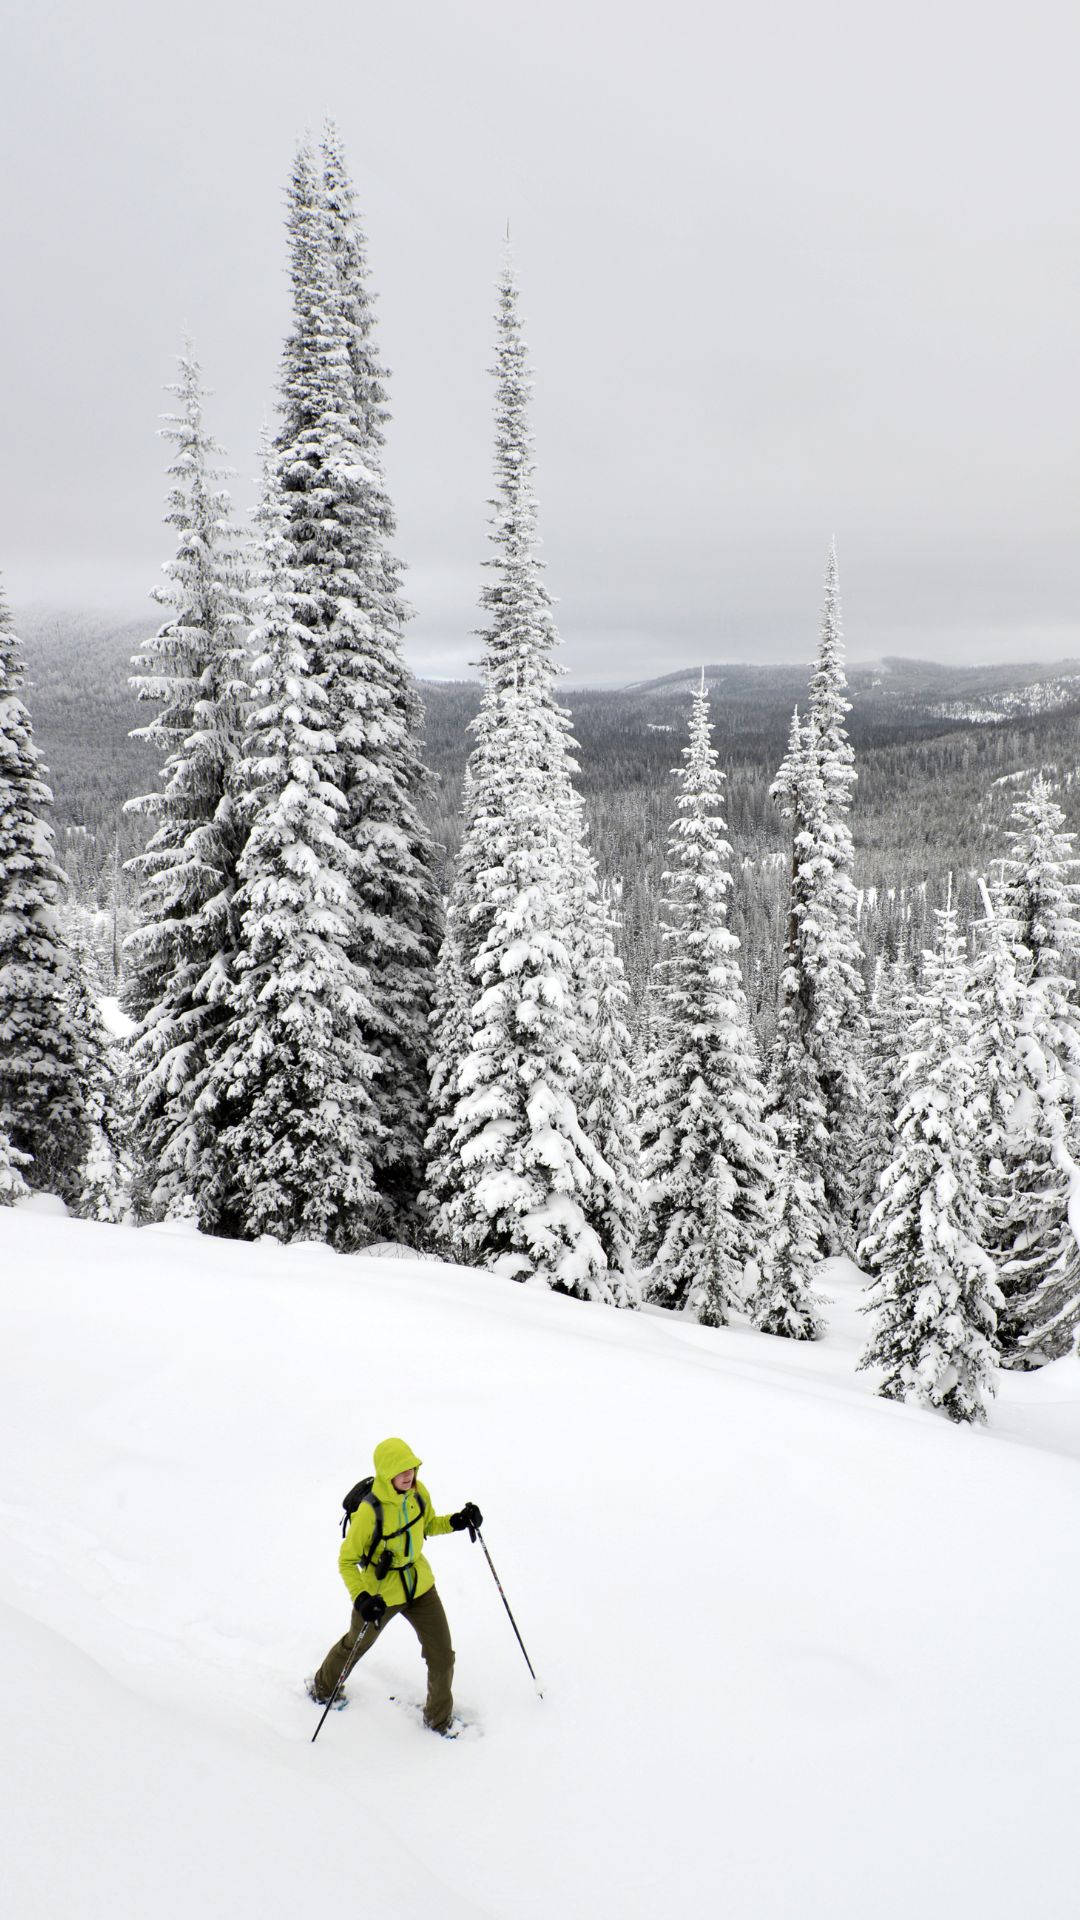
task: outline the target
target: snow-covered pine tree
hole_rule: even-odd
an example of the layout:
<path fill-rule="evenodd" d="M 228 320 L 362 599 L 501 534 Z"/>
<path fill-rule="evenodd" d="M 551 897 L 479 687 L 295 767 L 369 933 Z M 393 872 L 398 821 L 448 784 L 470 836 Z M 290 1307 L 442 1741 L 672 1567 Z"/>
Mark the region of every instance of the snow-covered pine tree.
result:
<path fill-rule="evenodd" d="M 650 1268 L 650 1297 L 670 1306 L 695 1308 L 709 1325 L 719 1326 L 745 1304 L 750 1265 L 767 1253 L 778 1172 L 775 1132 L 764 1116 L 765 1096 L 752 1039 L 738 958 L 738 941 L 728 925 L 731 851 L 723 813 L 723 777 L 713 743 L 705 676 L 694 697 L 676 815 L 669 841 L 662 928 L 665 957 L 658 965 L 665 1024 L 655 1084 L 656 1108 L 643 1143 L 642 1168 L 646 1216 L 642 1250 Z"/>
<path fill-rule="evenodd" d="M 825 1318 L 813 1290 L 814 1270 L 820 1258 L 822 1190 L 814 1169 L 811 1134 L 824 1125 L 824 1112 L 807 1053 L 796 1051 L 789 1057 L 784 1102 L 774 1115 L 778 1144 L 778 1176 L 772 1203 L 772 1231 L 759 1267 L 759 1278 L 746 1306 L 753 1327 L 771 1335 L 803 1341 L 819 1339 L 825 1333 Z"/>
<path fill-rule="evenodd" d="M 927 954 L 901 1078 L 903 1092 L 896 1155 L 882 1177 L 880 1195 L 859 1253 L 874 1275 L 869 1307 L 874 1316 L 870 1341 L 858 1365 L 884 1369 L 879 1394 L 892 1399 L 914 1398 L 959 1422 L 984 1419 L 994 1384 L 996 1310 L 1001 1303 L 992 1260 L 982 1244 L 987 1220 L 979 1182 L 976 1142 L 986 1122 L 987 1100 L 979 1079 L 965 951 L 950 890 L 945 908 L 937 910 L 937 947 Z"/>
<path fill-rule="evenodd" d="M 125 944 L 129 970 L 124 998 L 138 1021 L 128 1047 L 129 1108 L 138 1212 L 151 1220 L 189 1209 L 207 1231 L 223 1226 L 221 1192 L 224 1180 L 212 1112 L 198 1111 L 223 1035 L 236 929 L 233 901 L 243 830 L 235 802 L 234 783 L 247 695 L 245 633 L 251 608 L 243 552 L 215 460 L 220 451 L 206 429 L 200 369 L 189 341 L 180 357 L 176 412 L 167 416 L 161 434 L 175 448 L 165 522 L 176 531 L 176 551 L 154 596 L 170 615 L 136 659 L 132 684 L 140 700 L 158 703 L 154 718 L 136 733 L 162 752 L 161 791 L 127 803 L 154 824 L 145 852 L 129 863 L 142 879 L 137 925 Z"/>
<path fill-rule="evenodd" d="M 13 1168 L 35 1189 L 53 1191 L 74 1203 L 79 1192 L 79 1171 L 87 1144 L 87 1120 L 82 1097 L 79 1050 L 68 1012 L 67 978 L 70 961 L 61 926 L 60 903 L 67 881 L 55 858 L 53 832 L 46 816 L 52 797 L 22 695 L 24 680 L 22 650 L 0 590 L 0 1112 L 9 1146 L 5 1179 L 11 1185 Z"/>
<path fill-rule="evenodd" d="M 239 943 L 227 1046 L 219 1056 L 206 1097 L 208 1109 L 224 1117 L 219 1150 L 232 1172 L 227 1204 L 234 1231 L 245 1237 L 324 1240 L 345 1251 L 365 1243 L 377 1218 L 372 1158 L 381 1130 L 371 1092 L 378 1066 L 362 1040 L 372 1023 L 368 980 L 351 956 L 355 946 L 356 896 L 350 884 L 354 858 L 342 835 L 349 811 L 338 779 L 339 759 L 326 686 L 309 662 L 307 629 L 295 616 L 294 544 L 274 461 L 267 475 L 263 507 L 263 586 L 255 635 L 254 704 L 241 767 L 241 809 L 251 828 L 238 865 Z"/>
<path fill-rule="evenodd" d="M 462 845 L 455 873 L 451 916 L 469 1029 L 464 1042 L 455 987 L 434 1030 L 433 1076 L 442 1109 L 429 1142 L 428 1201 L 439 1243 L 463 1258 L 590 1297 L 613 1298 L 599 1227 L 616 1170 L 608 1167 L 585 1132 L 577 1102 L 583 1074 L 581 1005 L 582 941 L 574 910 L 596 882 L 589 874 L 580 809 L 573 792 L 568 719 L 554 698 L 556 628 L 539 558 L 529 399 L 531 384 L 513 269 L 508 257 L 499 282 L 495 427 L 496 488 L 490 533 L 493 549 L 481 602 L 485 614 L 482 705 L 473 728 Z"/>
<path fill-rule="evenodd" d="M 815 929 L 813 964 L 804 986 L 825 1107 L 828 1147 L 820 1165 L 829 1212 L 840 1246 L 852 1251 L 860 1224 L 867 1113 L 866 1058 L 868 1041 L 850 815 L 856 769 L 845 720 L 848 712 L 836 545 L 833 541 L 828 557 L 818 658 L 811 681 L 809 715 L 820 783 L 820 833 L 810 881 L 811 913 Z M 783 769 L 772 790 L 786 812 L 792 803 Z"/>
<path fill-rule="evenodd" d="M 297 155 L 290 187 L 289 219 L 294 316 L 283 359 L 281 425 L 275 440 L 274 478 L 286 504 L 285 531 L 295 619 L 302 625 L 310 666 L 327 693 L 326 724 L 336 739 L 337 782 L 347 804 L 341 834 L 351 853 L 350 881 L 358 907 L 350 919 L 350 955 L 368 982 L 363 1047 L 377 1063 L 368 1091 L 378 1110 L 379 1128 L 372 1145 L 381 1231 L 411 1234 L 427 1124 L 428 1019 L 439 930 L 434 851 L 418 807 L 428 777 L 420 759 L 422 704 L 402 658 L 401 637 L 407 614 L 392 544 L 396 524 L 383 470 L 386 407 L 385 374 L 378 360 L 364 239 L 339 137 L 328 127 L 319 161 L 305 145 Z"/>
<path fill-rule="evenodd" d="M 108 1132 L 98 1121 L 92 1123 L 87 1153 L 80 1172 L 81 1188 L 78 1211 L 83 1218 L 109 1224 L 123 1224 L 131 1219 L 130 1201 L 124 1180 L 123 1168 Z"/>

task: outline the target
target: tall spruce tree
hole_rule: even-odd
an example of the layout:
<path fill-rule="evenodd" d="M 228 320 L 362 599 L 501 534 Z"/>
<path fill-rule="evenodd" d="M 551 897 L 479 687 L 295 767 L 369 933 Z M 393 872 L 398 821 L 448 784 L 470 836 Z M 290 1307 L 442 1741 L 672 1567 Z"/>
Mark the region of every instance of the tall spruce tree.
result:
<path fill-rule="evenodd" d="M 783 816 L 792 820 L 800 872 L 793 869 L 791 923 L 785 966 L 788 1006 L 803 1025 L 803 1045 L 814 1060 L 826 1123 L 816 1166 L 825 1192 L 831 1243 L 853 1249 L 867 1178 L 864 1168 L 868 1103 L 866 1077 L 868 1035 L 853 870 L 853 845 L 849 818 L 856 771 L 845 719 L 848 712 L 836 550 L 833 542 L 828 558 L 819 651 L 811 685 L 808 724 L 796 734 L 772 789 Z M 814 763 L 810 777 L 806 765 L 808 755 Z"/>
<path fill-rule="evenodd" d="M 751 1035 L 738 958 L 739 941 L 728 926 L 731 851 L 723 811 L 723 779 L 713 741 L 704 675 L 692 707 L 689 739 L 668 850 L 671 866 L 664 876 L 666 918 L 662 923 L 665 954 L 658 967 L 665 1025 L 653 1088 L 655 1106 L 646 1124 L 642 1161 L 646 1215 L 641 1252 L 649 1265 L 651 1297 L 670 1306 L 695 1308 L 709 1325 L 725 1325 L 731 1311 L 745 1306 L 751 1265 L 767 1254 L 778 1171 L 775 1133 L 764 1117 L 765 1096 Z"/>
<path fill-rule="evenodd" d="M 614 1299 L 600 1228 L 614 1173 L 585 1132 L 578 1104 L 584 1070 L 580 995 L 584 966 L 576 906 L 592 889 L 579 806 L 573 791 L 568 719 L 554 698 L 556 626 L 539 559 L 529 400 L 531 383 L 513 268 L 507 257 L 499 285 L 496 385 L 495 493 L 490 534 L 493 548 L 481 602 L 485 614 L 482 704 L 473 728 L 462 845 L 454 880 L 450 922 L 461 953 L 451 961 L 463 986 L 444 993 L 434 1038 L 433 1077 L 441 1108 L 429 1144 L 428 1200 L 440 1242 L 459 1257 L 593 1298 Z"/>
<path fill-rule="evenodd" d="M 828 969 L 818 984 L 819 1015 L 827 1022 L 828 1046 L 823 1078 L 831 1147 L 824 1175 L 826 1196 L 841 1244 L 851 1252 L 867 1218 L 874 1171 L 866 1172 L 865 1151 L 869 1098 L 866 1074 L 869 1039 L 850 815 L 857 772 L 846 720 L 850 707 L 847 692 L 836 542 L 832 541 L 828 558 L 819 649 L 810 691 L 810 714 L 814 721 L 826 816 L 831 830 L 832 858 L 830 908 L 833 927 Z"/>
<path fill-rule="evenodd" d="M 20 1178 L 36 1189 L 54 1191 L 74 1204 L 80 1192 L 80 1173 L 88 1138 L 78 1038 L 71 1021 L 68 980 L 74 962 L 63 937 L 59 908 L 67 880 L 55 857 L 53 832 L 46 815 L 53 799 L 23 699 L 24 673 L 22 650 L 0 590 L 0 1129 L 6 1137 L 4 1185 L 17 1194 Z"/>
<path fill-rule="evenodd" d="M 150 1220 L 190 1211 L 207 1231 L 221 1227 L 225 1173 L 218 1150 L 217 1125 L 204 1096 L 225 1031 L 227 992 L 237 934 L 234 901 L 237 862 L 244 838 L 233 790 L 247 695 L 245 632 L 251 614 L 244 554 L 214 460 L 221 452 L 206 430 L 200 369 L 189 342 L 179 360 L 178 406 L 161 431 L 174 448 L 166 522 L 176 530 L 176 555 L 165 565 L 166 585 L 154 591 L 170 616 L 133 662 L 139 670 L 132 683 L 140 700 L 156 702 L 159 710 L 137 735 L 162 752 L 161 791 L 128 803 L 154 824 L 145 852 L 130 863 L 142 880 L 137 925 L 125 944 L 129 967 L 125 997 L 138 1022 L 128 1047 L 129 1103 L 139 1213 Z"/>
<path fill-rule="evenodd" d="M 288 196 L 294 323 L 284 351 L 281 424 L 274 445 L 273 480 L 283 497 L 291 603 L 313 674 L 326 691 L 326 724 L 336 740 L 336 780 L 347 805 L 341 832 L 351 854 L 349 878 L 357 903 L 349 925 L 350 957 L 368 981 L 362 1046 L 376 1064 L 367 1090 L 379 1114 L 373 1164 L 381 1231 L 411 1233 L 427 1123 L 427 1027 L 439 930 L 434 851 L 418 805 L 427 781 L 420 755 L 422 705 L 400 652 L 406 609 L 392 543 L 396 524 L 382 466 L 387 413 L 384 370 L 378 360 L 366 249 L 339 138 L 330 127 L 319 160 L 306 145 L 297 153 Z"/>
<path fill-rule="evenodd" d="M 977 1140 L 988 1109 L 978 1070 L 964 946 L 950 894 L 945 908 L 937 910 L 938 942 L 924 958 L 923 980 L 901 1076 L 903 1090 L 896 1155 L 882 1178 L 879 1199 L 860 1253 L 874 1275 L 868 1311 L 874 1314 L 871 1339 L 858 1365 L 882 1368 L 881 1396 L 896 1399 L 913 1398 L 961 1423 L 984 1419 L 994 1384 L 996 1311 L 1001 1302 L 991 1258 L 983 1246 L 987 1216 L 978 1178 Z"/>

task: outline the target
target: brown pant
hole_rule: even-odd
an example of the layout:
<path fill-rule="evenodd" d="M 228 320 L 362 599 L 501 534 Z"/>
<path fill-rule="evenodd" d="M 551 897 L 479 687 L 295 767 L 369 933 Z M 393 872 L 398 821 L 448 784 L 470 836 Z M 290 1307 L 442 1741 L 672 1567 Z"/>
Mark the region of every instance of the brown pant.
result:
<path fill-rule="evenodd" d="M 361 1659 L 396 1615 L 401 1614 L 417 1634 L 428 1675 L 427 1697 L 424 1712 L 425 1723 L 434 1730 L 442 1732 L 450 1723 L 453 1711 L 452 1686 L 455 1658 L 445 1612 L 436 1590 L 432 1588 L 409 1604 L 389 1608 L 375 1628 L 362 1621 L 354 1609 L 347 1632 L 330 1650 L 314 1678 L 313 1690 L 318 1699 L 327 1700 L 333 1697 L 358 1640 L 363 1634 L 363 1645 L 357 1657 Z"/>

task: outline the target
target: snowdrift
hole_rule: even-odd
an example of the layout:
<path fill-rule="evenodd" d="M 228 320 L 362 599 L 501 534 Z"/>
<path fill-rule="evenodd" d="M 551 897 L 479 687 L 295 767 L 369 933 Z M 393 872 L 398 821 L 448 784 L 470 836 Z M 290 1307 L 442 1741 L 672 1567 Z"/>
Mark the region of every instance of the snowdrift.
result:
<path fill-rule="evenodd" d="M 617 1314 L 437 1263 L 213 1242 L 187 1232 L 94 1227 L 32 1204 L 0 1214 L 0 1633 L 5 1671 L 0 1906 L 14 1920 L 286 1920 L 349 1911 L 451 1920 L 666 1919 L 704 1901 L 728 1920 L 853 1920 L 1072 1911 L 1075 1868 L 1069 1857 L 1080 1750 L 1080 1655 L 1073 1626 L 1080 1585 L 1080 1368 L 1072 1361 L 1004 1385 L 987 1433 L 875 1400 L 870 1379 L 857 1375 L 859 1275 L 840 1262 L 823 1269 L 833 1331 L 821 1346 L 797 1347 L 740 1329 L 712 1333 L 659 1313 Z M 367 1467 L 372 1442 L 397 1431 L 417 1448 L 437 1504 L 481 1503 L 489 1546 L 546 1691 L 538 1701 L 481 1553 L 462 1535 L 429 1544 L 458 1649 L 457 1697 L 478 1728 L 454 1744 L 427 1735 L 388 1696 L 423 1694 L 414 1637 L 398 1622 L 348 1683 L 352 1703 L 310 1744 L 315 1717 L 301 1686 L 348 1617 L 336 1563 L 341 1495 Z"/>

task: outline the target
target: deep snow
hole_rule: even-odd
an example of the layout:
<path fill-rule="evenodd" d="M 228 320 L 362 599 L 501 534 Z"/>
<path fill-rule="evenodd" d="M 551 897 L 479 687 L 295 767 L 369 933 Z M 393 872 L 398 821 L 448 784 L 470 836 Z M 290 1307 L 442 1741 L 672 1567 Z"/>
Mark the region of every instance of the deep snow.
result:
<path fill-rule="evenodd" d="M 5 1669 L 0 1909 L 15 1920 L 280 1920 L 354 1912 L 440 1920 L 662 1920 L 707 1905 L 730 1920 L 879 1920 L 1072 1912 L 1075 1903 L 1074 1816 L 1080 1755 L 1080 1364 L 1005 1381 L 987 1433 L 878 1401 L 853 1362 L 864 1337 L 854 1268 L 829 1263 L 830 1338 L 805 1348 L 738 1329 L 710 1332 L 663 1313 L 622 1314 L 436 1263 L 220 1243 L 180 1231 L 120 1229 L 69 1221 L 40 1200 L 0 1214 L 0 1629 Z M 351 1706 L 310 1743 L 315 1715 L 299 1689 L 348 1616 L 336 1565 L 340 1500 L 380 1437 L 396 1431 L 418 1449 L 437 1504 L 481 1503 L 489 1547 L 546 1690 L 538 1701 L 480 1550 L 458 1535 L 429 1545 L 458 1648 L 458 1701 L 478 1718 L 480 1736 L 441 1743 L 387 1698 L 423 1690 L 414 1636 L 399 1621 L 350 1682 Z"/>

